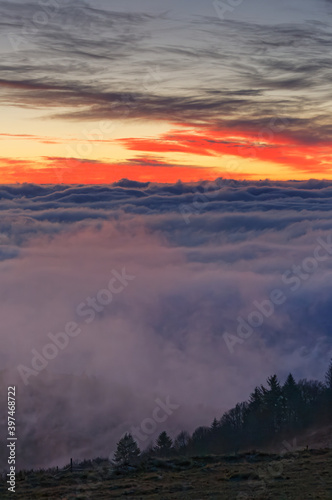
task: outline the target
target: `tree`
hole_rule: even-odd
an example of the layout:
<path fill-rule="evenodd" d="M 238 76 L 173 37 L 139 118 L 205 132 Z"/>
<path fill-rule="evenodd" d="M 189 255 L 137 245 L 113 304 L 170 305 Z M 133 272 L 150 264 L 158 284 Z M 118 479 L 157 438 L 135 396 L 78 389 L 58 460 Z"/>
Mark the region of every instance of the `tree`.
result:
<path fill-rule="evenodd" d="M 234 408 L 224 413 L 220 421 L 222 441 L 225 446 L 227 451 L 233 451 L 237 452 L 243 442 L 243 434 L 245 422 L 245 418 L 247 414 L 248 410 L 248 405 L 245 401 L 237 404 Z"/>
<path fill-rule="evenodd" d="M 220 424 L 216 418 L 215 417 L 212 423 L 210 428 L 211 432 L 213 435 L 217 433 L 220 427 Z"/>
<path fill-rule="evenodd" d="M 219 420 L 218 421 L 215 417 L 210 427 L 209 438 L 209 449 L 210 453 L 216 454 L 220 453 L 223 449 L 225 440 L 223 434 L 223 430 Z"/>
<path fill-rule="evenodd" d="M 328 368 L 328 370 L 325 376 L 325 383 L 327 391 L 326 392 L 326 404 L 328 418 L 332 416 L 332 360 L 331 358 L 330 364 Z"/>
<path fill-rule="evenodd" d="M 265 422 L 266 429 L 267 435 L 277 433 L 281 429 L 282 421 L 283 397 L 282 391 L 277 375 L 273 375 L 267 379 L 268 389 L 262 386 L 264 407 L 265 413 Z"/>
<path fill-rule="evenodd" d="M 283 425 L 286 429 L 293 432 L 298 424 L 301 408 L 301 394 L 299 389 L 292 374 L 289 374 L 282 388 L 283 398 Z"/>
<path fill-rule="evenodd" d="M 254 391 L 249 398 L 245 426 L 246 444 L 253 446 L 258 446 L 263 442 L 264 438 L 264 425 L 265 421 L 264 417 L 263 396 L 263 392 L 261 387 L 256 387 Z"/>
<path fill-rule="evenodd" d="M 332 392 L 332 360 L 331 358 L 330 364 L 328 368 L 328 370 L 325 376 L 325 383 L 328 390 Z"/>
<path fill-rule="evenodd" d="M 131 434 L 126 433 L 124 437 L 117 443 L 117 448 L 115 452 L 113 462 L 118 466 L 126 465 L 130 465 L 134 464 L 137 460 L 140 454 L 140 450 L 136 442 L 133 438 Z"/>
<path fill-rule="evenodd" d="M 158 437 L 157 440 L 155 450 L 158 455 L 163 456 L 169 456 L 172 450 L 173 444 L 172 440 L 167 434 L 164 430 Z"/>
<path fill-rule="evenodd" d="M 180 453 L 184 453 L 188 451 L 188 447 L 190 443 L 190 434 L 186 431 L 181 431 L 176 438 L 174 442 L 174 446 L 177 452 Z"/>
<path fill-rule="evenodd" d="M 200 426 L 193 432 L 191 440 L 192 450 L 195 453 L 199 454 L 203 454 L 208 453 L 209 443 L 210 430 L 209 427 L 201 426 Z"/>
<path fill-rule="evenodd" d="M 250 395 L 249 400 L 249 409 L 255 413 L 257 413 L 262 409 L 263 401 L 263 393 L 261 388 L 260 387 L 256 387 L 253 393 Z"/>
<path fill-rule="evenodd" d="M 301 427 L 306 427 L 313 424 L 314 422 L 318 423 L 319 419 L 320 419 L 324 412 L 324 391 L 326 391 L 326 388 L 323 383 L 316 381 L 303 379 L 299 381 L 297 385 L 300 391 L 301 397 Z"/>

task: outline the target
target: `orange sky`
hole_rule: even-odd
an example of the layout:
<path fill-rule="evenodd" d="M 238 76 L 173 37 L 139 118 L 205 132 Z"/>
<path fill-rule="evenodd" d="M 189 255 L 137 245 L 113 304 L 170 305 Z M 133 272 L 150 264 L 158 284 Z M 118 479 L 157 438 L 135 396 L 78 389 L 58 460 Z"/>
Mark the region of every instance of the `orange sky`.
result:
<path fill-rule="evenodd" d="M 106 2 L 98 5 L 83 2 L 78 13 L 68 17 L 69 11 L 58 5 L 52 13 L 39 2 L 16 4 L 1 12 L 0 63 L 0 183 L 30 182 L 39 183 L 109 183 L 125 178 L 142 181 L 167 182 L 209 180 L 219 177 L 282 180 L 316 178 L 331 179 L 332 142 L 330 81 L 331 51 L 328 42 L 332 29 L 324 22 L 330 14 L 329 6 L 308 0 L 306 8 L 297 0 L 300 9 L 295 12 L 285 0 L 277 8 L 271 4 L 265 11 L 258 0 L 249 8 L 245 3 L 224 18 L 213 6 L 191 0 L 188 12 L 188 0 L 173 2 L 167 15 L 160 0 L 153 3 L 143 0 L 140 4 L 118 3 L 117 11 L 110 10 Z M 37 19 L 36 9 L 48 22 L 27 31 L 26 20 Z M 75 25 L 74 18 L 79 14 L 79 20 Z"/>
<path fill-rule="evenodd" d="M 233 178 L 272 179 L 280 179 L 317 177 L 332 178 L 330 170 L 332 151 L 330 144 L 308 145 L 287 137 L 287 134 L 268 129 L 259 134 L 238 130 L 218 130 L 207 127 L 176 126 L 169 124 L 169 131 L 150 135 L 142 136 L 138 126 L 136 137 L 124 136 L 125 126 L 117 137 L 113 137 L 109 134 L 97 133 L 98 128 L 87 127 L 87 131 L 95 130 L 94 135 L 86 133 L 86 138 L 78 137 L 41 136 L 25 134 L 1 134 L 2 152 L 8 154 L 0 158 L 0 183 L 26 182 L 41 183 L 111 183 L 123 178 L 129 178 L 134 180 L 162 182 L 209 180 L 219 177 Z"/>

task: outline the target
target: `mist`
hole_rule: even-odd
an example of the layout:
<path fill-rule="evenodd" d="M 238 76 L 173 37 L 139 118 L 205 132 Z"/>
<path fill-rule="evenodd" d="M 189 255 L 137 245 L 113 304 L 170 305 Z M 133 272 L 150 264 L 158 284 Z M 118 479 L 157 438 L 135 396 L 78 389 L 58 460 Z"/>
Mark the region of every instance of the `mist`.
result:
<path fill-rule="evenodd" d="M 198 425 L 208 425 L 236 403 L 247 398 L 250 391 L 274 372 L 283 379 L 291 371 L 295 377 L 322 378 L 331 354 L 331 274 L 332 256 L 328 251 L 332 233 L 331 204 L 332 183 L 325 181 L 296 183 L 221 181 L 210 183 L 163 185 L 125 181 L 108 186 L 1 186 L 0 256 L 1 372 L 3 405 L 7 385 L 17 385 L 18 454 L 20 467 L 42 467 L 67 464 L 70 458 L 79 459 L 112 455 L 116 443 L 123 434 L 138 428 L 138 443 L 142 450 L 162 431 L 167 430 L 174 438 L 182 429 L 193 431 Z M 281 290 L 286 299 L 245 338 L 238 335 L 239 317 L 248 323 L 248 316 L 276 290 Z M 231 350 L 224 334 L 238 336 Z M 319 245 L 322 258 L 313 265 L 315 250 Z M 62 347 L 54 347 L 53 339 L 58 339 Z"/>

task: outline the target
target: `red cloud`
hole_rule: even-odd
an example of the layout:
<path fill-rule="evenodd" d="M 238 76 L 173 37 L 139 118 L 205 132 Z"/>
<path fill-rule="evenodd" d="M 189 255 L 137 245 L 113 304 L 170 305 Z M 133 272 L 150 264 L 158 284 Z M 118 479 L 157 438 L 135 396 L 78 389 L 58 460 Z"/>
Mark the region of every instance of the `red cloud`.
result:
<path fill-rule="evenodd" d="M 314 145 L 302 144 L 290 139 L 284 134 L 277 134 L 270 130 L 265 130 L 257 135 L 242 131 L 213 130 L 205 128 L 194 130 L 176 130 L 162 135 L 155 139 L 118 139 L 127 149 L 135 151 L 166 153 L 164 152 L 186 153 L 204 156 L 214 156 L 233 155 L 243 158 L 254 159 L 276 163 L 291 167 L 295 169 L 312 173 L 326 173 L 330 171 L 330 163 L 332 159 L 332 148 L 330 144 L 323 143 Z"/>

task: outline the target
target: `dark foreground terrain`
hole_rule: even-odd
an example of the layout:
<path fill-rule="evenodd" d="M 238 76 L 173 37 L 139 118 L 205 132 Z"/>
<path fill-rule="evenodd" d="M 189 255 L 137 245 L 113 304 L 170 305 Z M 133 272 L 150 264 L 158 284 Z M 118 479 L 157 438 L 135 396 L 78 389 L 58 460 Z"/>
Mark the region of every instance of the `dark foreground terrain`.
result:
<path fill-rule="evenodd" d="M 68 471 L 49 471 L 27 472 L 18 474 L 15 494 L 8 492 L 3 480 L 1 481 L 0 499 L 15 498 L 24 500 L 43 499 L 59 500 L 84 499 L 103 499 L 189 500 L 210 499 L 241 500 L 257 499 L 266 500 L 283 500 L 332 499 L 332 449 L 311 450 L 305 451 L 276 455 L 255 452 L 231 456 L 164 459 L 149 459 L 141 468 L 115 472 L 105 463 L 91 464 L 78 470 Z"/>

